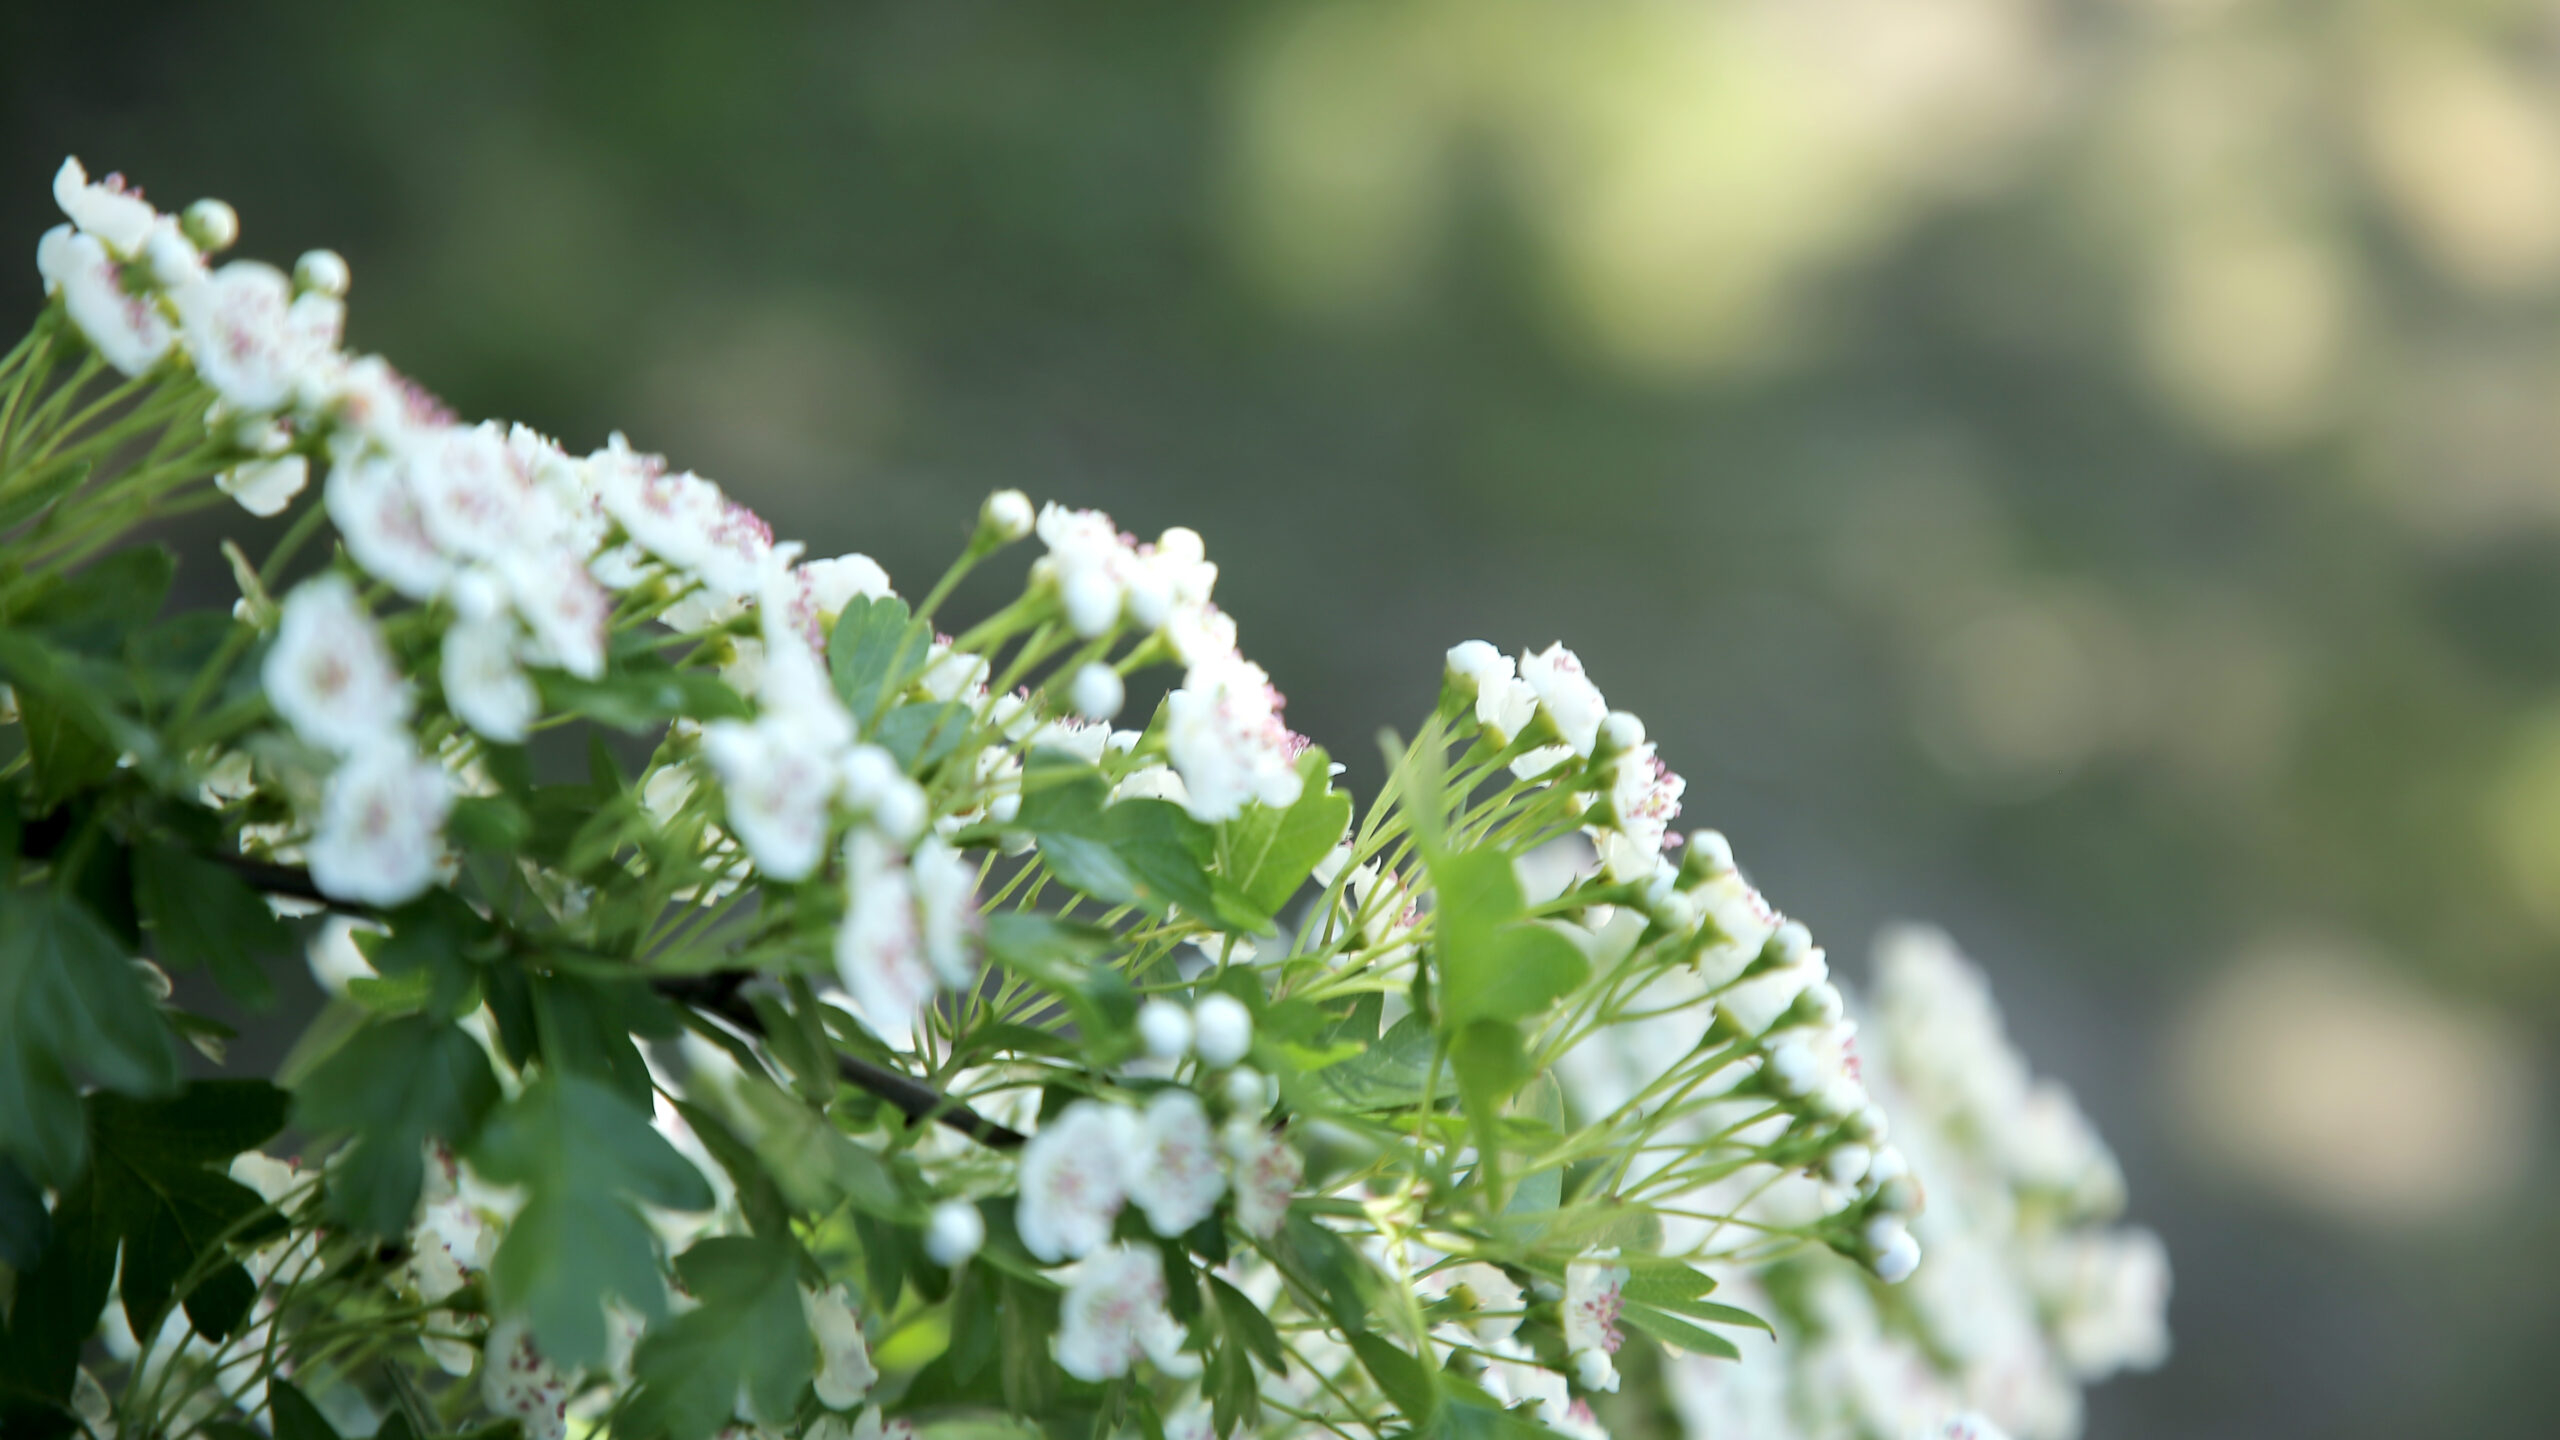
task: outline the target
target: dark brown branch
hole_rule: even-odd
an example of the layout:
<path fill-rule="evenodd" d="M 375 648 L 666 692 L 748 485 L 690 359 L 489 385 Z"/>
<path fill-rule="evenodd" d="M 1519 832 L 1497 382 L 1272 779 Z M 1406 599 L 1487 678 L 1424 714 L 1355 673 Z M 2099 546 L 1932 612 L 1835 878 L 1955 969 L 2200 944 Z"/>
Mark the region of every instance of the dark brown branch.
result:
<path fill-rule="evenodd" d="M 845 1081 L 884 1100 L 912 1120 L 930 1120 L 993 1148 L 1010 1149 L 1027 1143 L 1023 1134 L 982 1116 L 908 1075 L 852 1056 L 837 1055 L 838 1068 Z M 715 1017 L 744 1032 L 761 1038 L 767 1035 L 762 1020 L 742 992 L 752 972 L 726 971 L 703 976 L 661 977 L 651 982 L 660 995 Z M 372 913 L 364 907 L 348 906 L 322 894 L 306 870 L 240 856 L 218 855 L 211 857 L 263 892 L 358 913 Z"/>

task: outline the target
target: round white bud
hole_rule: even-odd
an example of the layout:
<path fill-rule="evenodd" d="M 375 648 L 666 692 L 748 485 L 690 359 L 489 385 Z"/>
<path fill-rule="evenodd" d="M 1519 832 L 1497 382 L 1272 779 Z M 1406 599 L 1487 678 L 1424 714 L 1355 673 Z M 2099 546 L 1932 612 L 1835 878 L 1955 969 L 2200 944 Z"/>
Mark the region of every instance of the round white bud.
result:
<path fill-rule="evenodd" d="M 984 1220 L 976 1206 L 966 1201 L 954 1199 L 938 1204 L 930 1215 L 925 1242 L 926 1253 L 934 1262 L 947 1268 L 956 1267 L 974 1255 L 983 1245 L 985 1237 Z"/>
<path fill-rule="evenodd" d="M 1109 578 L 1097 570 L 1078 570 L 1061 588 L 1061 600 L 1071 628 L 1082 638 L 1091 639 L 1108 632 L 1118 619 L 1123 601 L 1122 590 Z"/>
<path fill-rule="evenodd" d="M 1886 1216 L 1870 1223 L 1865 1236 L 1871 1252 L 1870 1266 L 1877 1278 L 1888 1284 L 1899 1284 L 1916 1270 L 1921 1258 L 1920 1246 L 1899 1218 Z"/>
<path fill-rule="evenodd" d="M 1624 711 L 1611 711 L 1604 718 L 1600 728 L 1601 751 L 1605 754 L 1618 754 L 1633 750 L 1645 742 L 1647 731 L 1641 719 L 1633 713 Z"/>
<path fill-rule="evenodd" d="M 1125 685 L 1120 675 L 1107 663 L 1096 661 L 1083 665 L 1075 674 L 1070 685 L 1070 701 L 1077 713 L 1089 720 L 1104 721 L 1115 718 L 1125 702 Z"/>
<path fill-rule="evenodd" d="M 1782 1042 L 1770 1050 L 1767 1060 L 1767 1069 L 1773 1083 L 1782 1094 L 1789 1096 L 1802 1096 L 1813 1086 L 1816 1064 L 1811 1050 L 1799 1041 L 1790 1039 Z"/>
<path fill-rule="evenodd" d="M 1594 1347 L 1584 1349 L 1574 1354 L 1572 1359 L 1576 1369 L 1576 1379 L 1584 1390 L 1614 1393 L 1619 1387 L 1619 1375 L 1609 1354 L 1600 1348 Z"/>
<path fill-rule="evenodd" d="M 1866 1173 L 1867 1179 L 1878 1187 L 1910 1174 L 1909 1161 L 1898 1147 L 1890 1144 L 1876 1146 Z"/>
<path fill-rule="evenodd" d="M 1223 993 L 1213 993 L 1199 1000 L 1193 1012 L 1195 1052 L 1203 1063 L 1213 1068 L 1222 1069 L 1235 1065 L 1249 1052 L 1252 1038 L 1252 1015 L 1241 1002 Z"/>
<path fill-rule="evenodd" d="M 1229 1107 L 1240 1114 L 1257 1115 L 1269 1108 L 1273 1098 L 1269 1084 L 1260 1072 L 1249 1066 L 1240 1066 L 1227 1074 L 1223 1083 L 1223 1094 Z"/>
<path fill-rule="evenodd" d="M 1190 1050 L 1193 1033 L 1192 1016 L 1179 1003 L 1158 997 L 1147 1001 L 1141 1006 L 1137 1016 L 1137 1027 L 1142 1046 L 1148 1055 L 1161 1060 L 1178 1059 Z"/>
<path fill-rule="evenodd" d="M 297 260 L 294 270 L 294 281 L 297 292 L 314 292 L 333 297 L 343 297 L 350 287 L 351 278 L 347 262 L 333 250 L 315 249 L 305 253 Z"/>
<path fill-rule="evenodd" d="M 1802 959 L 1814 949 L 1808 928 L 1799 922 L 1788 919 L 1777 928 L 1773 939 L 1782 962 L 1792 964 Z"/>
<path fill-rule="evenodd" d="M 1706 876 L 1712 877 L 1731 872 L 1735 865 L 1729 841 L 1719 830 L 1701 829 L 1689 834 L 1690 863 Z"/>
<path fill-rule="evenodd" d="M 1849 1117 L 1847 1128 L 1850 1134 L 1871 1146 L 1881 1144 L 1889 1134 L 1889 1122 L 1883 1108 L 1871 1102 L 1860 1107 Z"/>
<path fill-rule="evenodd" d="M 1813 1024 L 1826 1026 L 1838 1022 L 1844 1014 L 1844 1001 L 1838 989 L 1826 980 L 1810 986 L 1804 993 L 1803 999 Z"/>
<path fill-rule="evenodd" d="M 1011 543 L 1028 535 L 1034 527 L 1035 517 L 1034 510 L 1026 495 L 1020 489 L 1006 489 L 991 493 L 984 503 L 981 514 L 982 524 L 1002 543 Z"/>
<path fill-rule="evenodd" d="M 1868 1171 L 1873 1152 L 1866 1146 L 1853 1141 L 1835 1147 L 1823 1160 L 1822 1172 L 1825 1179 L 1834 1185 L 1845 1187 L 1856 1185 Z"/>
<path fill-rule="evenodd" d="M 238 239 L 239 223 L 236 211 L 227 202 L 206 197 L 190 204 L 182 214 L 181 224 L 187 235 L 204 252 L 209 254 L 229 248 Z"/>

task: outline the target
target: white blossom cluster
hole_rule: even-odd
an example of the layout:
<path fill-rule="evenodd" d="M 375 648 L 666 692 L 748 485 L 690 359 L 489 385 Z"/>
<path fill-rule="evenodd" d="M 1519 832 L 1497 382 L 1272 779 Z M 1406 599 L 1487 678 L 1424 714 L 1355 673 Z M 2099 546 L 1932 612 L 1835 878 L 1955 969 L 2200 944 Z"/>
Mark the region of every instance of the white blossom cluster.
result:
<path fill-rule="evenodd" d="M 2081 1431 L 2083 1386 L 2166 1359 L 2169 1276 L 2165 1250 L 2149 1231 L 2108 1226 L 2123 1200 L 2114 1160 L 2058 1084 L 2035 1080 L 2004 1032 L 1981 975 L 1937 931 L 1907 927 L 1886 933 L 1879 945 L 1867 1073 L 1901 1122 L 1897 1132 L 1928 1184 L 1928 1205 L 1912 1222 L 1930 1257 L 1892 1303 L 1841 1267 L 1794 1260 L 1761 1275 L 1751 1291 L 1781 1316 L 1778 1342 L 1749 1349 L 1739 1367 L 1676 1357 L 1668 1375 L 1673 1400 L 1691 1434 L 1796 1437 L 2004 1434 L 2023 1440 L 2065 1440 Z"/>

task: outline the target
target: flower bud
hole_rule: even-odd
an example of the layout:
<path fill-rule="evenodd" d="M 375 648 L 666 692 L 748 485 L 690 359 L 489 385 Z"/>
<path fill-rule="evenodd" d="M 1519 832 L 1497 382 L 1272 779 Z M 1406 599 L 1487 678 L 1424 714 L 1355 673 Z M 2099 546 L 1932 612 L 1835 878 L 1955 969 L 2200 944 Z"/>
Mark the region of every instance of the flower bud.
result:
<path fill-rule="evenodd" d="M 1268 1082 L 1260 1072 L 1249 1066 L 1239 1066 L 1225 1077 L 1222 1093 L 1229 1107 L 1240 1114 L 1258 1115 L 1269 1107 L 1273 1098 Z"/>
<path fill-rule="evenodd" d="M 1590 1391 L 1615 1392 L 1619 1386 L 1619 1375 L 1608 1352 L 1597 1348 L 1587 1348 L 1578 1352 L 1572 1357 L 1576 1370 L 1576 1379 L 1582 1388 Z"/>
<path fill-rule="evenodd" d="M 1118 619 L 1123 601 L 1122 590 L 1105 575 L 1093 570 L 1077 570 L 1060 589 L 1061 600 L 1070 626 L 1079 637 L 1091 639 L 1108 632 Z"/>
<path fill-rule="evenodd" d="M 1816 1062 L 1811 1050 L 1799 1041 L 1790 1039 L 1782 1042 L 1768 1052 L 1766 1074 L 1779 1093 L 1789 1096 L 1802 1096 L 1813 1086 L 1816 1070 Z"/>
<path fill-rule="evenodd" d="M 1808 929 L 1798 921 L 1787 920 L 1778 927 L 1772 938 L 1772 945 L 1781 964 L 1792 964 L 1804 958 L 1814 948 Z"/>
<path fill-rule="evenodd" d="M 1834 1147 L 1824 1158 L 1822 1166 L 1823 1177 L 1833 1185 L 1847 1187 L 1857 1185 L 1868 1171 L 1873 1153 L 1866 1145 L 1850 1142 Z"/>
<path fill-rule="evenodd" d="M 183 212 L 181 224 L 186 236 L 206 254 L 212 254 L 228 248 L 237 241 L 239 230 L 238 216 L 232 206 L 218 199 L 206 198 L 192 203 Z"/>
<path fill-rule="evenodd" d="M 1077 671 L 1071 683 L 1070 700 L 1076 712 L 1088 720 L 1105 721 L 1117 716 L 1125 701 L 1125 687 L 1122 678 L 1111 666 L 1100 661 L 1086 663 Z"/>
<path fill-rule="evenodd" d="M 1646 728 L 1639 717 L 1628 711 L 1611 711 L 1606 714 L 1601 722 L 1593 755 L 1594 760 L 1606 760 L 1626 753 L 1643 744 L 1646 738 Z"/>
<path fill-rule="evenodd" d="M 1147 1054 L 1161 1060 L 1178 1059 L 1190 1050 L 1193 1036 L 1193 1022 L 1190 1013 L 1174 1001 L 1158 998 L 1146 1001 L 1138 1012 L 1137 1025 L 1141 1043 Z"/>
<path fill-rule="evenodd" d="M 1213 993 L 1201 999 L 1194 1008 L 1194 1050 L 1200 1060 L 1211 1068 L 1224 1069 L 1240 1062 L 1250 1049 L 1252 1034 L 1252 1015 L 1240 1001 L 1221 993 Z"/>
<path fill-rule="evenodd" d="M 976 1206 L 966 1201 L 954 1199 L 937 1205 L 930 1215 L 924 1247 L 932 1261 L 947 1268 L 956 1267 L 974 1255 L 983 1245 L 985 1237 L 984 1220 Z"/>
<path fill-rule="evenodd" d="M 1886 1284 L 1897 1284 L 1909 1277 L 1917 1267 L 1921 1257 L 1920 1248 L 1902 1220 L 1898 1216 L 1884 1215 L 1870 1221 L 1862 1235 L 1868 1252 L 1870 1269 Z"/>
<path fill-rule="evenodd" d="M 1715 879 L 1732 872 L 1735 866 L 1729 842 L 1721 832 L 1711 829 L 1699 829 L 1688 834 L 1682 865 L 1683 878 L 1694 883 Z"/>
<path fill-rule="evenodd" d="M 294 284 L 297 292 L 317 293 L 336 298 L 344 297 L 350 287 L 351 278 L 347 264 L 334 250 L 315 249 L 305 253 L 297 260 L 294 270 Z"/>
<path fill-rule="evenodd" d="M 993 492 L 983 504 L 980 517 L 981 534 L 996 544 L 1012 543 L 1026 537 L 1034 527 L 1034 510 L 1026 495 L 1018 489 L 1006 489 Z"/>
<path fill-rule="evenodd" d="M 1871 1102 L 1860 1107 L 1849 1116 L 1845 1127 L 1846 1133 L 1871 1146 L 1882 1144 L 1889 1132 L 1889 1121 L 1882 1107 Z"/>

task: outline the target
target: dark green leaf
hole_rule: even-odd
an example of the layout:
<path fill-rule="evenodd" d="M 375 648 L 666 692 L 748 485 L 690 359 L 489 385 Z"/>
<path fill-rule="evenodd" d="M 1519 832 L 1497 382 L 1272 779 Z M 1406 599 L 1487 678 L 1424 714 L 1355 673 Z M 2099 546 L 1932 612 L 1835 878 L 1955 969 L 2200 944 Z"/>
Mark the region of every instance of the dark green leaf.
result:
<path fill-rule="evenodd" d="M 1229 1342 L 1244 1347 L 1274 1373 L 1286 1370 L 1286 1355 L 1278 1333 L 1266 1314 L 1247 1297 L 1224 1280 L 1213 1275 L 1209 1277 L 1208 1283 Z"/>
<path fill-rule="evenodd" d="M 1356 1280 L 1362 1263 L 1345 1239 L 1321 1224 L 1305 1210 L 1293 1207 L 1286 1217 L 1272 1253 L 1282 1272 L 1302 1289 L 1310 1293 L 1345 1333 L 1360 1331 L 1370 1322 Z"/>
<path fill-rule="evenodd" d="M 226 868 L 176 845 L 146 842 L 134 850 L 135 900 L 143 921 L 151 931 L 155 956 L 172 971 L 206 966 L 225 993 L 245 1004 L 265 1005 L 274 992 L 261 961 L 290 954 L 297 948 L 295 934 L 241 878 Z"/>
<path fill-rule="evenodd" d="M 317 1408 L 299 1389 L 287 1381 L 275 1380 L 268 1387 L 268 1399 L 273 1428 L 273 1440 L 342 1440 L 338 1433 Z"/>
<path fill-rule="evenodd" d="M 88 1100 L 94 1154 L 91 1179 L 100 1220 L 121 1237 L 123 1258 L 119 1288 L 129 1324 L 136 1334 L 152 1334 L 180 1278 L 226 1240 L 253 1241 L 282 1228 L 274 1215 L 251 1220 L 266 1204 L 257 1193 L 223 1173 L 233 1157 L 264 1142 L 282 1129 L 288 1104 L 285 1093 L 262 1080 L 195 1081 L 171 1100 L 139 1101 L 103 1093 Z M 183 1301 L 196 1331 L 215 1340 L 229 1336 L 254 1301 L 254 1286 L 237 1262 L 217 1266 Z"/>
<path fill-rule="evenodd" d="M 1432 1368 L 1378 1334 L 1359 1329 L 1351 1334 L 1352 1348 L 1387 1398 L 1394 1404 L 1412 1428 L 1419 1429 L 1428 1424 L 1438 1409 L 1439 1393 Z"/>
<path fill-rule="evenodd" d="M 1356 1114 L 1401 1108 L 1422 1102 L 1437 1040 L 1422 1016 L 1410 1014 L 1399 1019 L 1360 1055 L 1318 1071 L 1307 1083 L 1310 1092 Z M 1433 1090 L 1445 1100 L 1454 1094 L 1454 1087 L 1445 1070 Z"/>
<path fill-rule="evenodd" d="M 500 1308 L 527 1316 L 538 1344 L 560 1365 L 589 1365 L 604 1358 L 606 1336 L 602 1300 L 615 1295 L 653 1319 L 664 1312 L 663 1289 L 652 1233 L 633 1201 L 693 1212 L 710 1207 L 713 1196 L 700 1172 L 651 1127 L 648 1112 L 600 1080 L 557 1072 L 545 1074 L 491 1118 L 471 1153 L 479 1171 L 493 1180 L 527 1187 L 527 1197 L 493 1260 L 489 1279 Z"/>
<path fill-rule="evenodd" d="M 698 1242 L 675 1262 L 677 1271 L 698 1307 L 648 1331 L 633 1356 L 633 1371 L 643 1381 L 615 1429 L 639 1439 L 701 1440 L 728 1424 L 743 1399 L 752 1414 L 775 1421 L 790 1417 L 818 1359 L 799 1293 L 796 1250 L 786 1239 L 717 1237 Z"/>
<path fill-rule="evenodd" d="M 1622 1307 L 1621 1318 L 1632 1328 L 1662 1343 L 1694 1353 L 1731 1360 L 1740 1359 L 1740 1351 L 1728 1340 L 1646 1305 L 1629 1302 Z"/>
<path fill-rule="evenodd" d="M 998 1279 L 999 1378 L 1006 1408 L 1016 1414 L 1042 1416 L 1056 1404 L 1061 1373 L 1051 1356 L 1051 1338 L 1058 1326 L 1059 1297 L 1054 1289 L 1006 1273 Z"/>
<path fill-rule="evenodd" d="M 14 1158 L 33 1180 L 57 1188 L 67 1185 L 81 1167 L 85 1134 L 74 1073 L 84 1074 L 109 1089 L 128 1094 L 167 1094 L 178 1084 L 176 1045 L 126 952 L 83 905 L 45 889 L 0 889 L 0 1153 Z"/>
<path fill-rule="evenodd" d="M 339 1216 L 369 1234 L 394 1236 L 404 1233 L 416 1208 L 423 1176 L 423 1145 L 432 1138 L 460 1150 L 477 1132 L 501 1090 L 480 1044 L 452 1023 L 418 1014 L 371 1023 L 325 1060 L 295 1089 L 294 1124 L 317 1133 L 348 1133 L 356 1137 L 356 1148 L 333 1164 L 328 1183 L 332 1208 Z"/>
<path fill-rule="evenodd" d="M 51 1221 L 41 1191 L 13 1160 L 0 1155 L 0 1263 L 17 1272 L 34 1268 L 51 1238 Z"/>
<path fill-rule="evenodd" d="M 546 710 L 577 713 L 606 726 L 633 734 L 653 734 L 679 716 L 698 719 L 745 718 L 749 708 L 736 691 L 709 672 L 680 668 L 654 656 L 617 657 L 611 670 L 599 679 L 587 680 L 548 667 L 533 672 Z"/>
<path fill-rule="evenodd" d="M 0 1346 L 0 1425 L 8 1433 L 67 1433 L 47 1430 L 37 1411 L 12 1402 L 22 1396 L 52 1403 L 40 1413 L 57 1415 L 70 1399 L 83 1349 L 106 1306 L 117 1263 L 118 1235 L 98 1213 L 94 1187 L 86 1175 L 61 1194 L 52 1217 L 53 1239 L 36 1265 L 17 1276 L 5 1346 Z"/>

